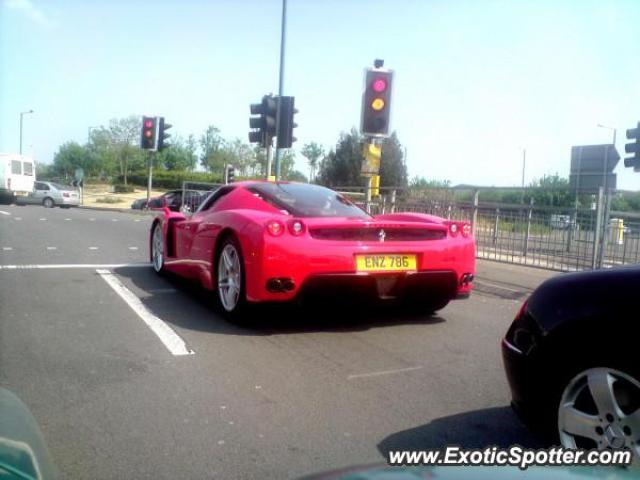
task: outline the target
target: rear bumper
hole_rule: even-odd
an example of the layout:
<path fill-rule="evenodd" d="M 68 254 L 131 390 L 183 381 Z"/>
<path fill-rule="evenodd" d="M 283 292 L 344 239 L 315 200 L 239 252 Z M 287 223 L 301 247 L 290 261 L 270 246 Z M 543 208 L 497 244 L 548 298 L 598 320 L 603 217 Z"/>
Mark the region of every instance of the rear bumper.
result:
<path fill-rule="evenodd" d="M 429 271 L 427 272 L 413 272 L 390 274 L 316 274 L 308 277 L 298 291 L 296 299 L 303 301 L 320 301 L 332 298 L 339 292 L 341 304 L 345 301 L 363 302 L 375 300 L 396 299 L 404 301 L 416 301 L 427 302 L 431 300 L 454 299 L 457 295 L 458 283 L 456 273 L 452 271 Z"/>
<path fill-rule="evenodd" d="M 532 370 L 533 368 L 530 359 L 521 351 L 507 340 L 503 339 L 501 345 L 503 361 L 508 382 L 512 396 L 511 406 L 520 419 L 525 423 L 531 426 L 535 425 L 541 413 L 535 410 L 535 405 L 540 404 L 538 399 L 540 390 L 536 385 L 536 376 Z"/>
<path fill-rule="evenodd" d="M 81 205 L 80 204 L 80 199 L 78 198 L 68 197 L 61 197 L 63 198 L 56 199 L 55 202 L 60 205 L 77 206 Z"/>

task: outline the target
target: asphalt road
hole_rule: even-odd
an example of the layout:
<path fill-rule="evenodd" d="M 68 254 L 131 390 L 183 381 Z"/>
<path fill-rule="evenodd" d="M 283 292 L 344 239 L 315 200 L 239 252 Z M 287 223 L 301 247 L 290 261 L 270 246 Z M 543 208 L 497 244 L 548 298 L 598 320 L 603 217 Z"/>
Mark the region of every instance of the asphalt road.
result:
<path fill-rule="evenodd" d="M 289 478 L 350 465 L 384 461 L 388 449 L 421 449 L 453 444 L 477 447 L 489 445 L 538 445 L 509 409 L 509 395 L 498 344 L 524 296 L 552 272 L 479 261 L 477 290 L 469 300 L 453 302 L 436 316 L 413 316 L 386 309 L 341 312 L 339 297 L 327 299 L 328 309 L 266 308 L 254 311 L 264 325 L 253 330 L 230 325 L 218 315 L 206 293 L 174 278 L 160 278 L 146 265 L 150 216 L 76 209 L 0 206 L 0 385 L 21 396 L 39 422 L 52 455 L 64 479 Z M 192 354 L 175 356 L 151 327 L 156 322 L 167 325 Z"/>

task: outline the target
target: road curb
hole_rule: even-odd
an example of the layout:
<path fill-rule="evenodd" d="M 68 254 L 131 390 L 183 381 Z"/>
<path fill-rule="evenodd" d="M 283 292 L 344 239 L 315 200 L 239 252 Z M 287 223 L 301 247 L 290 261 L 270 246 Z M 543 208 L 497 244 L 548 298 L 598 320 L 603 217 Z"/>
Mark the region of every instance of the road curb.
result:
<path fill-rule="evenodd" d="M 128 213 L 136 215 L 151 216 L 155 216 L 160 212 L 154 211 L 122 208 L 104 207 L 83 206 L 79 206 L 75 208 L 90 210 L 111 212 Z"/>

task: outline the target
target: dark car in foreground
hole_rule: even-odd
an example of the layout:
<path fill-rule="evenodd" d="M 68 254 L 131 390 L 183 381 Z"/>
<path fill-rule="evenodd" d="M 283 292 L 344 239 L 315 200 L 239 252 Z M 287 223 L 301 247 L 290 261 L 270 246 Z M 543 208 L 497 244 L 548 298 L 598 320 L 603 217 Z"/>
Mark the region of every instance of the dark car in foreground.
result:
<path fill-rule="evenodd" d="M 521 308 L 502 342 L 503 359 L 512 394 L 512 405 L 526 423 L 549 441 L 573 448 L 631 448 L 640 459 L 640 362 L 638 358 L 638 335 L 640 331 L 640 318 L 635 301 L 640 291 L 640 266 L 627 267 L 561 275 L 548 280 L 538 287 Z"/>

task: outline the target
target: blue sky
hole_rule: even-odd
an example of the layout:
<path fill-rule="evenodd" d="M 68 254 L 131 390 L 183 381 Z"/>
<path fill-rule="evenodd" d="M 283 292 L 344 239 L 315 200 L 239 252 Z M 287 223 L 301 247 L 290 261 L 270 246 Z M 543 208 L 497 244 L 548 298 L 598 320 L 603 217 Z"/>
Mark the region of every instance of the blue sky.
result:
<path fill-rule="evenodd" d="M 527 149 L 527 182 L 546 173 L 568 174 L 571 145 L 611 142 L 612 131 L 595 126 L 599 123 L 619 128 L 617 147 L 623 153 L 625 132 L 640 120 L 640 67 L 637 50 L 640 40 L 640 0 L 601 1 L 367 0 L 288 0 L 285 94 L 296 96 L 298 148 L 313 139 L 331 149 L 341 132 L 359 123 L 363 68 L 379 57 L 396 72 L 391 124 L 406 147 L 410 175 L 484 185 L 520 185 L 523 147 Z M 0 0 L 0 151 L 18 151 L 20 111 L 33 109 L 36 113 L 24 117 L 24 152 L 49 163 L 60 144 L 68 140 L 86 141 L 88 127 L 107 124 L 110 118 L 147 114 L 165 116 L 177 134 L 201 134 L 208 125 L 215 124 L 226 137 L 247 140 L 249 104 L 278 89 L 280 0 L 80 1 Z M 640 190 L 640 174 L 624 168 L 621 161 L 617 168 L 619 188 Z M 298 154 L 298 168 L 307 171 L 304 158 Z"/>

